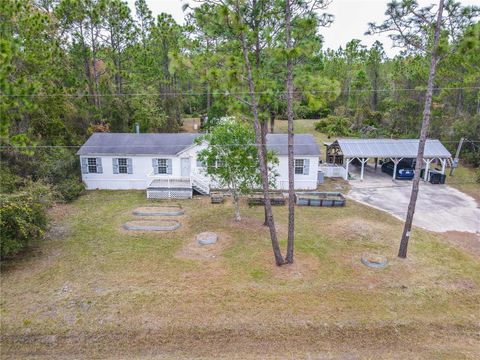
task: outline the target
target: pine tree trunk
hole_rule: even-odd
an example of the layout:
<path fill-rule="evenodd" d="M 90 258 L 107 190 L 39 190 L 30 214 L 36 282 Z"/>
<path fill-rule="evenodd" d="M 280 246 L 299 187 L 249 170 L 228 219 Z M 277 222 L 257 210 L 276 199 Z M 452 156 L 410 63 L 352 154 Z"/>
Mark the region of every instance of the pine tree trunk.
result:
<path fill-rule="evenodd" d="M 270 114 L 270 133 L 274 134 L 275 120 L 275 112 L 271 111 Z"/>
<path fill-rule="evenodd" d="M 374 72 L 373 90 L 372 99 L 372 109 L 373 111 L 377 111 L 378 105 L 378 77 L 379 79 L 378 69 L 375 69 Z"/>
<path fill-rule="evenodd" d="M 261 127 L 262 143 L 260 148 L 259 151 L 263 152 L 263 157 L 265 162 L 265 166 L 268 170 L 267 155 L 266 140 L 266 136 L 268 131 L 267 129 L 267 125 L 264 121 L 260 123 Z M 266 208 L 264 205 L 264 221 L 263 225 L 268 227 L 268 217 Z"/>
<path fill-rule="evenodd" d="M 235 211 L 235 218 L 234 216 L 235 221 L 241 221 L 240 209 L 239 204 L 239 199 L 238 194 L 236 190 L 236 188 L 232 188 L 232 197 L 234 205 Z"/>
<path fill-rule="evenodd" d="M 419 142 L 417 157 L 410 201 L 399 250 L 398 257 L 402 258 L 406 258 L 407 254 L 408 244 L 419 190 L 420 172 L 423 162 L 424 152 L 429 126 L 435 74 L 438 60 L 438 47 L 441 28 L 443 10 L 444 6 L 444 0 L 440 0 L 437 19 L 434 36 L 434 41 L 432 50 L 428 84 L 425 101 L 422 125 Z"/>
<path fill-rule="evenodd" d="M 256 144 L 258 148 L 259 163 L 262 181 L 262 185 L 264 197 L 264 203 L 267 219 L 267 223 L 269 227 L 271 240 L 276 264 L 279 266 L 285 263 L 280 248 L 276 232 L 274 220 L 269 193 L 269 188 L 268 169 L 266 166 L 266 160 L 262 145 L 262 132 L 258 114 L 258 108 L 254 84 L 252 67 L 249 58 L 246 36 L 242 30 L 240 36 L 240 40 L 241 42 L 243 55 L 247 70 L 248 83 L 251 101 L 251 105 L 254 121 L 254 125 Z"/>
<path fill-rule="evenodd" d="M 94 91 L 94 95 L 95 107 L 100 108 L 99 90 L 100 86 L 99 81 L 99 77 L 97 67 L 97 41 L 98 33 L 94 30 L 93 25 L 91 25 L 90 32 L 91 32 L 92 54 L 92 67 L 93 71 Z"/>
<path fill-rule="evenodd" d="M 287 108 L 288 130 L 288 193 L 289 197 L 288 206 L 288 233 L 287 246 L 286 263 L 293 263 L 294 259 L 294 243 L 295 221 L 295 201 L 294 178 L 294 142 L 293 119 L 293 63 L 291 58 L 290 51 L 292 49 L 291 28 L 291 15 L 290 0 L 286 0 L 285 11 L 285 31 L 287 54 Z"/>
<path fill-rule="evenodd" d="M 79 28 L 81 40 L 81 44 L 83 56 L 84 68 L 85 75 L 87 80 L 87 84 L 89 93 L 88 102 L 92 104 L 92 102 L 95 103 L 92 75 L 90 67 L 90 58 L 88 53 L 87 44 L 85 43 L 84 36 L 84 32 L 83 23 L 80 23 Z"/>

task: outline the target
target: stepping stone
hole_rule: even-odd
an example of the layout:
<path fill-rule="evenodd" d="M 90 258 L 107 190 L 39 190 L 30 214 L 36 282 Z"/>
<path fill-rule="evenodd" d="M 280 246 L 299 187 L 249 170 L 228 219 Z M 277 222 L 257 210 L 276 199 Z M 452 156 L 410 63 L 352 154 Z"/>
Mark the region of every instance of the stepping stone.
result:
<path fill-rule="evenodd" d="M 176 216 L 184 214 L 184 210 L 177 206 L 147 206 L 145 207 L 139 207 L 133 211 L 133 215 L 140 216 Z"/>
<path fill-rule="evenodd" d="M 216 243 L 218 239 L 218 235 L 216 233 L 212 232 L 205 232 L 201 233 L 196 236 L 197 242 L 201 245 L 209 245 L 214 244 Z"/>
<path fill-rule="evenodd" d="M 136 221 L 130 221 L 126 222 L 123 226 L 126 230 L 147 231 L 170 231 L 178 229 L 180 226 L 180 222 L 175 220 L 158 220 L 154 221 L 142 220 Z"/>

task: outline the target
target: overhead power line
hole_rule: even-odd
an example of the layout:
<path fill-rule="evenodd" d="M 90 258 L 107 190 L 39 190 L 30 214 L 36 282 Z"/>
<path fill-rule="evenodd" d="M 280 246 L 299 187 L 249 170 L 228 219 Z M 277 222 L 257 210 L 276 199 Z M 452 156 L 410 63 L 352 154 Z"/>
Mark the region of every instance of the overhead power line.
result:
<path fill-rule="evenodd" d="M 239 92 L 237 91 L 231 92 L 229 91 L 219 92 L 218 91 L 209 93 L 205 92 L 166 92 L 144 93 L 122 93 L 118 94 L 114 93 L 103 94 L 69 93 L 45 94 L 0 94 L 0 97 L 69 97 L 73 98 L 90 97 L 121 97 L 162 96 L 195 96 L 218 95 L 229 96 L 250 95 L 250 92 L 246 91 Z M 424 92 L 427 90 L 423 88 L 395 88 L 393 89 L 350 89 L 347 93 L 386 92 Z M 440 87 L 434 88 L 434 91 L 443 90 L 479 90 L 480 87 L 476 86 L 470 87 Z M 255 95 L 286 95 L 286 91 L 257 91 Z M 336 90 L 314 90 L 305 92 L 312 94 L 339 93 Z M 304 92 L 295 90 L 294 94 L 303 94 Z M 340 94 L 346 94 L 347 91 L 340 91 Z"/>
<path fill-rule="evenodd" d="M 2 149 L 33 148 L 81 148 L 79 147 L 88 148 L 101 148 L 105 145 L 0 145 L 1 150 Z M 212 146 L 219 147 L 246 146 L 261 146 L 261 144 L 251 143 L 233 143 L 229 144 L 212 144 Z M 137 148 L 150 147 L 151 145 L 122 144 L 117 147 L 128 148 Z M 170 147 L 174 148 L 183 147 L 182 145 L 174 144 L 162 144 L 161 147 Z M 305 143 L 295 142 L 295 146 L 312 146 L 312 143 Z M 444 143 L 458 143 L 458 141 L 450 140 L 442 141 L 440 142 Z M 468 140 L 473 146 L 475 142 L 476 143 L 480 143 L 480 140 Z M 270 146 L 283 146 L 278 144 L 274 144 Z M 275 133 L 275 135 L 283 135 L 280 133 Z M 384 140 L 392 140 L 389 138 L 384 138 Z M 198 135 L 202 135 L 202 133 L 197 133 Z M 383 140 L 381 138 L 374 140 Z M 266 145 L 268 146 L 268 142 Z"/>

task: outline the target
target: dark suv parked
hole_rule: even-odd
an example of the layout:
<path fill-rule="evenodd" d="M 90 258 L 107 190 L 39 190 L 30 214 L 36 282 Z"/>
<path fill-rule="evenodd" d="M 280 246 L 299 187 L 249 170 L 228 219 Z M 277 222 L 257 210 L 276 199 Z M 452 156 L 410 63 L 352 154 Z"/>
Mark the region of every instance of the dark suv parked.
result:
<path fill-rule="evenodd" d="M 395 178 L 401 180 L 408 180 L 413 179 L 414 175 L 414 164 L 410 161 L 400 161 L 397 166 Z M 382 172 L 386 173 L 393 176 L 394 166 L 393 161 L 389 161 L 382 164 L 381 168 Z"/>

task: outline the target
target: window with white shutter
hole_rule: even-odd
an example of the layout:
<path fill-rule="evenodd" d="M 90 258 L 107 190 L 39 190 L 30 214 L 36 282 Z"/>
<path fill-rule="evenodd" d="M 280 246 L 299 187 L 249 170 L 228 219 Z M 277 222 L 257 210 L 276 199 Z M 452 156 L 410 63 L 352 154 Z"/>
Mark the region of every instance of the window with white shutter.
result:
<path fill-rule="evenodd" d="M 158 159 L 158 173 L 161 174 L 167 174 L 167 159 Z"/>
<path fill-rule="evenodd" d="M 97 173 L 97 158 L 87 158 L 87 169 L 88 173 Z"/>
<path fill-rule="evenodd" d="M 295 159 L 294 165 L 295 167 L 295 174 L 298 175 L 309 175 L 309 159 Z"/>
<path fill-rule="evenodd" d="M 303 175 L 304 171 L 304 159 L 295 159 L 295 174 L 299 175 Z"/>
<path fill-rule="evenodd" d="M 103 174 L 102 159 L 99 157 L 91 157 L 89 158 L 82 158 L 81 162 L 82 168 L 82 173 L 88 174 L 91 173 Z"/>
<path fill-rule="evenodd" d="M 128 174 L 127 158 L 118 158 L 118 173 L 121 174 Z"/>

